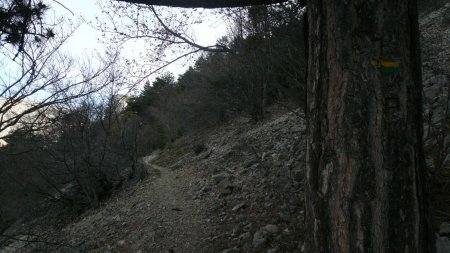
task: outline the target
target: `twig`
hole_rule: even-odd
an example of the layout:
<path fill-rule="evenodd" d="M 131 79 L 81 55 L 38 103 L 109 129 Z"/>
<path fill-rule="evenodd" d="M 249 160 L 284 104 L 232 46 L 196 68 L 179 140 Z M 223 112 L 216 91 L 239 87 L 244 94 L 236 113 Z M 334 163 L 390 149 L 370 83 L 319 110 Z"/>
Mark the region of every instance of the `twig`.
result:
<path fill-rule="evenodd" d="M 202 46 L 188 39 L 182 35 L 170 29 L 162 20 L 156 12 L 156 11 L 153 6 L 149 6 L 150 9 L 154 14 L 158 21 L 163 27 L 163 28 L 173 36 L 180 39 L 189 45 L 199 49 L 203 51 L 221 53 L 234 53 L 234 51 L 225 46 L 221 45 L 209 46 Z"/>
<path fill-rule="evenodd" d="M 58 1 L 56 0 L 52 0 L 62 7 L 68 11 L 73 15 L 75 15 L 74 12 L 73 12 L 67 7 Z"/>

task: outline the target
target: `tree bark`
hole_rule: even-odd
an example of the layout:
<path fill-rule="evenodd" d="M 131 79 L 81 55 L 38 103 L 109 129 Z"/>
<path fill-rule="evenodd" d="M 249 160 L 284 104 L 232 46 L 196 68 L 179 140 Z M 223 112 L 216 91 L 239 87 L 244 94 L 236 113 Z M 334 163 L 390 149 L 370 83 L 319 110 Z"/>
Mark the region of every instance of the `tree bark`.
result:
<path fill-rule="evenodd" d="M 309 235 L 306 240 L 306 252 L 375 252 L 379 253 L 402 252 L 434 252 L 434 242 L 428 218 L 426 175 L 421 138 L 422 134 L 421 105 L 421 69 L 416 2 L 412 0 L 388 0 L 378 1 L 356 0 L 339 1 L 329 0 L 308 0 L 309 40 L 309 53 L 307 93 L 308 101 L 306 211 L 306 230 Z"/>

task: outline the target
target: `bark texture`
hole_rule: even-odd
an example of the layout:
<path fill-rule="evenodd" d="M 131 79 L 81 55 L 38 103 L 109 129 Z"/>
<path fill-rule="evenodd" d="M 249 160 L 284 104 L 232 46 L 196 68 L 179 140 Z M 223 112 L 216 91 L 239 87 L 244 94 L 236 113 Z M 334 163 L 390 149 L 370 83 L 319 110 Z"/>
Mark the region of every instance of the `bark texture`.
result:
<path fill-rule="evenodd" d="M 348 0 L 344 1 L 324 0 L 309 0 L 308 4 L 309 38 L 309 54 L 307 94 L 308 132 L 306 203 L 306 231 L 312 236 L 307 236 L 306 252 L 333 252 L 337 253 L 360 252 L 390 253 L 395 252 L 433 252 L 433 238 L 428 220 L 426 178 L 421 139 L 422 134 L 421 113 L 421 74 L 416 2 L 412 0 Z"/>
<path fill-rule="evenodd" d="M 237 7 L 241 7 L 253 5 L 258 5 L 265 4 L 263 5 L 285 2 L 288 0 L 115 0 L 118 1 L 140 4 L 151 5 L 160 5 L 173 7 L 194 8 L 216 8 Z"/>

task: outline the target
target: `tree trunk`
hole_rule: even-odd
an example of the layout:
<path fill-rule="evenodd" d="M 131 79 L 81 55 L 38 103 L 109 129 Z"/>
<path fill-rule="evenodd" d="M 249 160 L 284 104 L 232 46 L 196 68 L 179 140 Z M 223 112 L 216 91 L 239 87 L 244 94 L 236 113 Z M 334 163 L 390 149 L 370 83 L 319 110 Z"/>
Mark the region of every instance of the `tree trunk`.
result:
<path fill-rule="evenodd" d="M 380 253 L 403 252 L 433 252 L 434 243 L 428 218 L 426 187 L 426 174 L 422 149 L 421 98 L 421 73 L 416 1 L 410 0 L 390 0 L 378 1 L 356 0 L 339 1 L 327 0 L 309 0 L 308 4 L 309 38 L 309 53 L 307 95 L 308 129 L 306 203 L 306 230 L 311 236 L 307 235 L 306 252 L 375 252 Z"/>

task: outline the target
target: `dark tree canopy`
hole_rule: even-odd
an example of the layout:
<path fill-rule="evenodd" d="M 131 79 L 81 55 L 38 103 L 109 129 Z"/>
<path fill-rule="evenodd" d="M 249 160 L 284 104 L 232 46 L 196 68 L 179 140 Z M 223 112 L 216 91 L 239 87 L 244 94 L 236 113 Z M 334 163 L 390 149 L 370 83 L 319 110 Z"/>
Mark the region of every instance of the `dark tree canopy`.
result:
<path fill-rule="evenodd" d="M 31 36 L 37 43 L 43 38 L 53 37 L 53 32 L 51 29 L 44 27 L 43 20 L 43 14 L 49 8 L 41 1 L 32 0 L 28 1 L 24 0 L 7 0 L 0 3 L 0 42 L 3 44 L 11 44 L 19 47 L 19 51 L 23 50 L 25 42 L 27 36 Z"/>
<path fill-rule="evenodd" d="M 288 0 L 218 0 L 220 1 L 214 0 L 116 0 L 119 1 L 138 4 L 153 5 L 161 5 L 173 7 L 196 8 L 215 8 L 236 7 L 240 7 L 253 5 L 266 4 L 272 4 L 284 2 Z"/>

